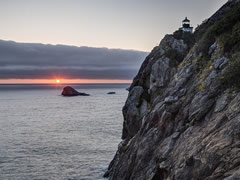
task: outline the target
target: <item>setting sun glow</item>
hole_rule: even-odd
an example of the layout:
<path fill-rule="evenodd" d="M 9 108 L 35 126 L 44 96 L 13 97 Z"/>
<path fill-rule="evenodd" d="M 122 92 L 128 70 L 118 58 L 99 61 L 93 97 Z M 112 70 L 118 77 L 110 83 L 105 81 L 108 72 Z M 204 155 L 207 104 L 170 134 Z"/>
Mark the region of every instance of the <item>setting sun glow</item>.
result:
<path fill-rule="evenodd" d="M 120 80 L 102 79 L 60 79 L 52 78 L 50 79 L 0 79 L 0 84 L 91 84 L 102 83 L 106 84 L 107 83 L 130 83 L 133 81 L 131 80 Z M 58 83 L 58 79 L 60 82 Z"/>
<path fill-rule="evenodd" d="M 56 81 L 57 84 L 61 83 L 61 82 L 58 78 Z"/>

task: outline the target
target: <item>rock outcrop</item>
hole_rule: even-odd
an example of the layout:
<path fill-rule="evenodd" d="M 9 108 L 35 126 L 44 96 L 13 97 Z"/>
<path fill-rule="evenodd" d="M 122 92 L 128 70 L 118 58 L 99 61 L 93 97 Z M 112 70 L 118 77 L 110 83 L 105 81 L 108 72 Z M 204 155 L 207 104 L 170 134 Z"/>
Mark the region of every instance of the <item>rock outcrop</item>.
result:
<path fill-rule="evenodd" d="M 116 94 L 116 92 L 109 92 L 106 94 L 111 95 Z"/>
<path fill-rule="evenodd" d="M 62 95 L 65 96 L 90 96 L 90 95 L 85 93 L 81 93 L 76 90 L 73 88 L 69 86 L 67 86 L 63 88 Z"/>
<path fill-rule="evenodd" d="M 124 124 L 123 122 L 122 140 L 105 176 L 112 180 L 173 180 L 222 179 L 229 180 L 240 179 L 240 96 L 239 89 L 235 87 L 236 82 L 240 83 L 239 77 L 234 76 L 229 70 L 233 62 L 240 58 L 240 0 L 230 0 L 224 6 L 205 22 L 197 28 L 193 36 L 195 43 L 190 45 L 188 39 L 176 37 L 176 34 L 165 36 L 159 46 L 155 47 L 143 63 L 129 90 L 129 94 L 123 110 Z M 231 84 L 227 83 L 229 77 L 237 79 Z M 235 68 L 236 73 L 240 70 Z"/>

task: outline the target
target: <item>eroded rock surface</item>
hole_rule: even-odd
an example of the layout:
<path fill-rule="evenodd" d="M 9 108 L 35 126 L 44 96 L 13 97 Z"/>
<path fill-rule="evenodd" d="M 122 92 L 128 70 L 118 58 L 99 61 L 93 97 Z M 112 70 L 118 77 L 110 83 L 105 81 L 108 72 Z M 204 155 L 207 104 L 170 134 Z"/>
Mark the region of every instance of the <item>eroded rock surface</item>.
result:
<path fill-rule="evenodd" d="M 218 80 L 228 66 L 230 59 L 234 56 L 239 56 L 239 52 L 234 54 L 230 52 L 225 52 L 220 40 L 217 38 L 210 44 L 200 44 L 204 41 L 197 40 L 195 45 L 191 47 L 183 40 L 177 39 L 172 35 L 166 35 L 159 46 L 155 47 L 143 63 L 129 90 L 129 95 L 123 110 L 124 122 L 123 126 L 122 141 L 119 145 L 116 155 L 110 164 L 105 176 L 112 180 L 199 180 L 204 179 L 213 180 L 223 179 L 228 180 L 239 179 L 240 169 L 240 93 L 233 88 L 222 87 Z M 194 35 L 200 40 L 201 33 L 215 23 L 219 21 L 236 6 L 240 6 L 239 0 L 230 0 L 221 9 L 199 27 Z"/>

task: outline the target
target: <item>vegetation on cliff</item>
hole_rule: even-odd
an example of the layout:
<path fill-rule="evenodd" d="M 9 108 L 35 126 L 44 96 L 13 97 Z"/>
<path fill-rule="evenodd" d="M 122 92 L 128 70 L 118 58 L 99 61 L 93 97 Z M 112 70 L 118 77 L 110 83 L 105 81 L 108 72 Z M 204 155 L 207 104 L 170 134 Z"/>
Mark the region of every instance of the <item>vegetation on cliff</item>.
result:
<path fill-rule="evenodd" d="M 179 180 L 206 179 L 213 180 L 217 179 L 232 180 L 240 178 L 240 152 L 239 148 L 240 140 L 240 60 L 239 50 L 240 0 L 230 0 L 223 7 L 196 29 L 193 35 L 177 31 L 172 35 L 166 35 L 157 47 L 155 47 L 143 63 L 129 90 L 129 94 L 123 110 L 124 119 L 122 139 L 117 152 L 105 175 L 115 180 L 153 180 L 157 179 L 166 180 Z"/>
<path fill-rule="evenodd" d="M 220 82 L 225 88 L 228 87 L 232 88 L 230 87 L 236 88 L 237 91 L 240 91 L 240 56 L 239 56 L 232 59 L 231 60 L 229 65 L 224 72 L 220 78 Z"/>
<path fill-rule="evenodd" d="M 199 33 L 197 30 L 195 33 L 195 39 L 199 38 L 198 49 L 198 51 L 203 53 L 206 56 L 208 56 L 208 52 L 209 48 L 216 40 L 217 39 L 219 39 L 223 46 L 224 50 L 224 52 L 229 52 L 233 53 L 234 52 L 239 51 L 240 45 L 240 4 L 236 4 L 225 16 L 218 21 L 214 23 L 209 21 L 208 25 L 201 25 L 204 27 L 201 29 L 202 33 L 204 31 L 206 32 L 201 34 L 203 35 L 199 37 Z"/>

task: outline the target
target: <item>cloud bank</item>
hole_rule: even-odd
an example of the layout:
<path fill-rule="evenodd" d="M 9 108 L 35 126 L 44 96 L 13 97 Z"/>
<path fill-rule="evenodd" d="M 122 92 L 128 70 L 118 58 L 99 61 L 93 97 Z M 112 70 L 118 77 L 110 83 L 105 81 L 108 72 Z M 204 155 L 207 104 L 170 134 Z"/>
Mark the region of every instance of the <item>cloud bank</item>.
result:
<path fill-rule="evenodd" d="M 136 74 L 141 64 L 148 53 L 144 52 L 131 50 L 111 49 L 103 48 L 81 47 L 58 45 L 48 45 L 32 43 L 18 43 L 11 41 L 4 41 L 0 40 L 0 79 L 48 79 L 58 77 L 62 78 L 75 79 L 120 79 L 125 80 L 132 79 Z"/>

